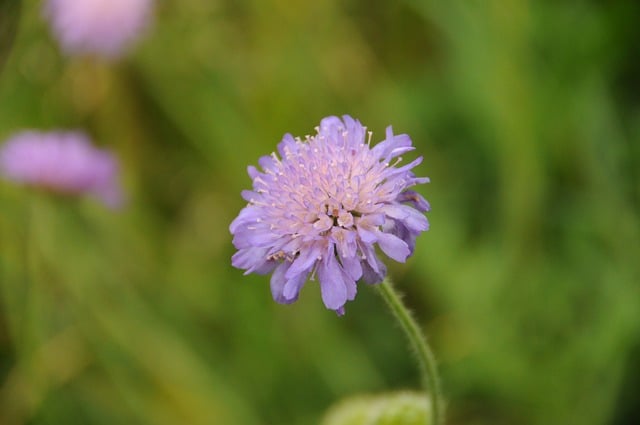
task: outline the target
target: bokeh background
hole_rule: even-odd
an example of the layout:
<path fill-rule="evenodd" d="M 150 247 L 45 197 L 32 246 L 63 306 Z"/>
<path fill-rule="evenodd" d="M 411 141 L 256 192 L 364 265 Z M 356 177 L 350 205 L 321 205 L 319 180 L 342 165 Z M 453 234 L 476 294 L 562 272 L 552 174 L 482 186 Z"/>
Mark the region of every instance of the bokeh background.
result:
<path fill-rule="evenodd" d="M 349 114 L 360 119 L 379 141 L 390 123 L 398 133 L 409 133 L 425 161 L 417 171 L 433 180 L 419 190 L 432 203 L 431 230 L 419 238 L 416 253 L 406 264 L 392 266 L 391 274 L 429 337 L 440 362 L 450 424 L 631 424 L 640 422 L 640 8 L 638 1 L 552 0 L 427 1 L 335 0 L 304 2 L 281 0 L 159 0 L 154 23 L 127 57 L 114 62 L 62 56 L 41 14 L 41 1 L 24 0 L 14 47 L 0 75 L 0 141 L 21 129 L 84 128 L 98 144 L 114 150 L 121 161 L 128 205 L 116 213 L 89 199 L 58 199 L 0 183 L 0 422 L 4 424 L 285 424 L 317 424 L 331 405 L 348 396 L 419 387 L 416 368 L 401 333 L 372 288 L 363 286 L 342 319 L 323 307 L 316 284 L 308 284 L 296 304 L 282 307 L 271 300 L 267 276 L 244 276 L 229 265 L 233 249 L 227 226 L 244 204 L 239 192 L 251 185 L 245 167 L 272 151 L 284 133 L 310 134 L 323 116 Z M 1 58 L 5 55 L 17 2 L 4 0 L 0 18 Z"/>

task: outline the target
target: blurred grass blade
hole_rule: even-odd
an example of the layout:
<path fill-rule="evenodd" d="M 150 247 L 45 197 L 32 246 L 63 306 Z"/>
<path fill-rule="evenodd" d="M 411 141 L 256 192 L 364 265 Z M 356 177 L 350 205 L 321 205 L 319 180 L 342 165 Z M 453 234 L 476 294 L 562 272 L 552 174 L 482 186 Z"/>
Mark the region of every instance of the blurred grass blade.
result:
<path fill-rule="evenodd" d="M 17 31 L 20 13 L 21 0 L 0 0 L 0 71 L 1 71 L 9 55 Z"/>

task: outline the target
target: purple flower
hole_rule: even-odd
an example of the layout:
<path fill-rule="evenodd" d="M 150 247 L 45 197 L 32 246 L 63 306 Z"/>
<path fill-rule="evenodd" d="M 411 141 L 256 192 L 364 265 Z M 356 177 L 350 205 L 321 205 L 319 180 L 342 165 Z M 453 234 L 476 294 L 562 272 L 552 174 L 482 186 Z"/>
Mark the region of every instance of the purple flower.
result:
<path fill-rule="evenodd" d="M 19 183 L 50 190 L 58 193 L 75 195 L 90 194 L 96 196 L 109 207 L 116 207 L 120 205 L 122 198 L 120 187 L 117 181 L 118 163 L 109 152 L 92 147 L 88 137 L 80 132 L 47 132 L 26 131 L 13 135 L 0 149 L 0 175 L 9 180 Z"/>
<path fill-rule="evenodd" d="M 54 33 L 58 39 L 64 51 L 70 54 L 95 54 L 109 58 L 115 58 L 121 55 L 124 51 L 137 37 L 145 27 L 150 19 L 154 0 L 48 0 L 45 6 L 44 13 L 50 22 Z"/>
<path fill-rule="evenodd" d="M 394 135 L 391 126 L 387 128 L 385 141 L 370 147 L 371 134 L 357 120 L 345 115 L 342 120 L 337 117 L 329 117 L 322 120 L 315 136 L 307 136 L 304 141 L 286 134 L 278 147 L 280 158 L 274 153 L 258 160 L 263 172 L 250 165 L 248 172 L 253 182 L 253 190 L 241 193 L 248 204 L 230 225 L 234 245 L 238 250 L 231 259 L 234 267 L 265 275 L 271 272 L 271 289 L 273 297 L 279 303 L 294 303 L 309 275 L 318 277 L 323 301 L 327 308 L 343 315 L 345 303 L 356 296 L 356 282 L 361 279 L 368 283 L 380 283 L 386 275 L 385 265 L 377 256 L 375 245 L 391 259 L 402 262 L 413 252 L 417 235 L 430 227 L 423 213 L 431 209 L 426 200 L 416 192 L 407 189 L 417 184 L 426 183 L 430 179 L 417 177 L 410 171 L 422 161 L 422 156 L 403 166 L 399 166 L 399 156 L 414 149 L 408 135 Z"/>

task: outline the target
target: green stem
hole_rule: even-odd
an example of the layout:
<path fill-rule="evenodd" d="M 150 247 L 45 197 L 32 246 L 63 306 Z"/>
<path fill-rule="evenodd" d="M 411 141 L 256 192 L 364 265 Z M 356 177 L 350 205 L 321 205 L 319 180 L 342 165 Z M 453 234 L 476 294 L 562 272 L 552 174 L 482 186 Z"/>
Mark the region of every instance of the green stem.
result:
<path fill-rule="evenodd" d="M 440 425 L 444 423 L 444 411 L 439 379 L 437 371 L 436 360 L 427 342 L 425 337 L 413 316 L 403 303 L 399 295 L 394 289 L 390 279 L 386 278 L 381 284 L 376 285 L 380 294 L 387 304 L 400 324 L 415 351 L 422 373 L 422 379 L 426 392 L 431 393 L 431 425 Z"/>

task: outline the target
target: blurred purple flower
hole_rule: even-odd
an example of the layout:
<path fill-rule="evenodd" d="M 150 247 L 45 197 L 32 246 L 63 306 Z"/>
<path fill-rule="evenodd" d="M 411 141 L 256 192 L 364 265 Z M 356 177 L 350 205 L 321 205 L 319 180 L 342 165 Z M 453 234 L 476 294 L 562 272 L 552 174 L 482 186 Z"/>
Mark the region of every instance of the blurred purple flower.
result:
<path fill-rule="evenodd" d="M 47 0 L 44 11 L 45 16 L 49 20 L 55 35 L 58 39 L 64 51 L 70 54 L 95 54 L 110 58 L 115 58 L 121 55 L 124 51 L 139 35 L 148 23 L 150 19 L 154 0 Z"/>
<path fill-rule="evenodd" d="M 386 275 L 386 267 L 376 254 L 375 244 L 390 258 L 402 262 L 413 252 L 417 235 L 430 227 L 423 213 L 431 209 L 422 195 L 406 189 L 430 180 L 416 177 L 411 170 L 422 161 L 422 156 L 401 167 L 397 166 L 402 158 L 393 159 L 413 149 L 409 135 L 393 135 L 391 127 L 387 128 L 385 141 L 370 147 L 371 134 L 357 121 L 346 115 L 341 118 L 329 117 L 322 120 L 315 136 L 308 136 L 304 141 L 286 134 L 277 149 L 282 160 L 274 153 L 258 160 L 263 172 L 250 165 L 248 172 L 253 182 L 253 190 L 241 193 L 248 204 L 230 225 L 234 245 L 238 250 L 231 259 L 234 267 L 265 275 L 271 272 L 271 289 L 273 297 L 278 303 L 292 303 L 298 298 L 299 292 L 309 276 L 318 276 L 323 302 L 327 308 L 343 315 L 345 303 L 356 296 L 356 282 L 362 278 L 366 283 L 380 283 Z"/>
<path fill-rule="evenodd" d="M 118 207 L 122 201 L 122 193 L 117 180 L 118 174 L 118 164 L 113 155 L 106 151 L 94 148 L 86 135 L 80 132 L 47 132 L 25 131 L 13 135 L 0 149 L 0 173 L 4 178 L 15 182 L 66 194 L 78 195 L 89 194 L 96 196 L 106 205 L 113 208 Z"/>

